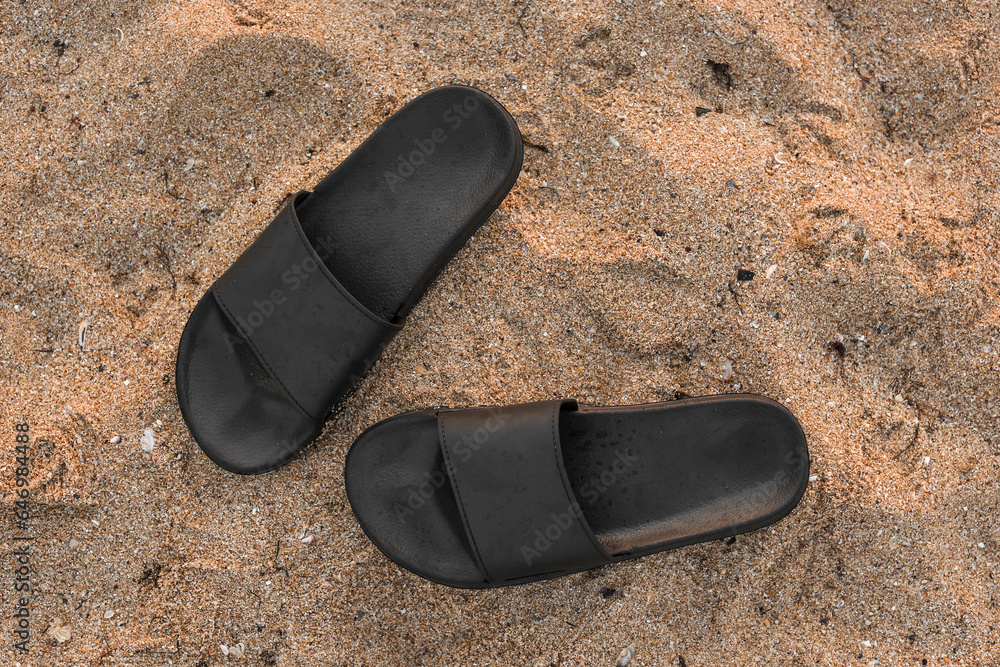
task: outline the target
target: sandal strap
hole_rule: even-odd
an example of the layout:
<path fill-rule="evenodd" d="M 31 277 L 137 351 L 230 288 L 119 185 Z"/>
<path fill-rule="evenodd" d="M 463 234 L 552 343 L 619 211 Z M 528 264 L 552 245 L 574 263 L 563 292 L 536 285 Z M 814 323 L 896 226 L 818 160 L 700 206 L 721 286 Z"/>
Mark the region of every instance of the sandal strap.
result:
<path fill-rule="evenodd" d="M 316 247 L 307 239 L 295 212 L 295 204 L 309 194 L 300 191 L 282 210 L 253 243 L 213 285 L 212 291 L 218 304 L 240 333 L 244 342 L 249 344 L 270 376 L 303 412 L 318 422 L 325 420 L 331 404 L 354 388 L 402 325 L 388 322 L 369 311 L 338 282 L 323 262 L 324 247 Z"/>
<path fill-rule="evenodd" d="M 446 467 L 469 540 L 478 563 L 490 582 L 501 582 L 558 572 L 565 573 L 597 566 L 612 561 L 586 522 L 566 474 L 559 438 L 558 419 L 563 408 L 576 409 L 576 402 L 571 400 L 554 400 L 510 406 L 438 412 L 439 438 Z"/>

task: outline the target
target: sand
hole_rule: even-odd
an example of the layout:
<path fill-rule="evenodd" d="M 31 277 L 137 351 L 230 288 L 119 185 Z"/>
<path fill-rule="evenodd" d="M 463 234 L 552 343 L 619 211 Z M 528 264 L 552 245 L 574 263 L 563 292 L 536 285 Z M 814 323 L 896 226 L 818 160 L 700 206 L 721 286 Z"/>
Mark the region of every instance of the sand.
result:
<path fill-rule="evenodd" d="M 0 369 L 4 561 L 0 565 L 0 663 L 17 665 L 614 665 L 622 649 L 634 644 L 633 665 L 983 665 L 1000 663 L 998 472 L 1000 465 L 1000 246 L 1000 91 L 997 8 L 992 2 L 666 2 L 362 3 L 279 0 L 84 2 L 20 0 L 0 8 L 0 230 Z M 798 509 L 772 528 L 542 583 L 495 591 L 457 591 L 426 582 L 393 565 L 366 539 L 350 512 L 341 480 L 345 451 L 366 426 L 404 410 L 574 397 L 590 405 L 627 404 L 737 391 L 762 393 L 786 403 L 803 423 L 811 448 L 813 477 Z M 316 184 L 391 113 L 424 90 L 451 82 L 479 85 L 510 109 L 526 138 L 525 169 L 507 200 L 436 281 L 346 409 L 301 458 L 275 473 L 249 479 L 225 473 L 203 456 L 180 418 L 173 382 L 176 345 L 193 304 L 293 193 Z M 30 653 L 14 651 L 16 536 L 31 536 Z M 30 424 L 30 526 L 21 532 L 14 523 L 16 423 Z M 146 428 L 156 435 L 151 453 L 140 446 Z"/>

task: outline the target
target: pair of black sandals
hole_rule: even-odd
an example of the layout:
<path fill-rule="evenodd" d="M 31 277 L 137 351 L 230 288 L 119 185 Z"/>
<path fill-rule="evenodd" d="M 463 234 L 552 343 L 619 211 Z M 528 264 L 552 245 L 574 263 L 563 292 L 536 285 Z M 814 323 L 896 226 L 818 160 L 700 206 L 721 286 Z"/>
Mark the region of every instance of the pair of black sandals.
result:
<path fill-rule="evenodd" d="M 356 439 L 347 456 L 344 483 L 357 520 L 374 544 L 395 563 L 431 581 L 462 588 L 496 587 L 546 579 L 690 544 L 733 536 L 771 524 L 789 513 L 803 494 L 810 472 L 805 435 L 795 418 L 780 403 L 754 395 L 732 394 L 625 407 L 581 407 L 571 399 L 508 406 L 416 410 L 374 424 Z M 446 263 L 499 205 L 519 175 L 524 149 L 514 118 L 494 99 L 473 87 L 448 86 L 425 93 L 394 114 L 311 192 L 298 193 L 198 302 L 179 343 L 176 380 L 180 409 L 198 445 L 222 468 L 240 474 L 260 474 L 287 464 L 318 436 L 332 410 L 342 405 L 404 323 L 405 317 Z"/>

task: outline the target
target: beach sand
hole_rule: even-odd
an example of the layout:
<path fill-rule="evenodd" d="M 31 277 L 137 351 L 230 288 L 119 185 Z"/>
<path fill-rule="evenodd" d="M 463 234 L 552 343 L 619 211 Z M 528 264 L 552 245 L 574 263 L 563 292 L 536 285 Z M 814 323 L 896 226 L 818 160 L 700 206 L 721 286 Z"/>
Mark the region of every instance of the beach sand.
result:
<path fill-rule="evenodd" d="M 1000 460 L 1000 200 L 999 11 L 991 2 L 677 2 L 354 3 L 289 0 L 47 2 L 18 0 L 0 8 L 0 286 L 0 368 L 4 561 L 0 562 L 0 662 L 6 665 L 612 665 L 633 644 L 632 665 L 982 665 L 999 663 Z M 542 583 L 491 591 L 459 591 L 426 582 L 391 563 L 367 540 L 351 514 L 342 483 L 344 455 L 355 437 L 374 422 L 409 409 L 574 397 L 589 405 L 629 404 L 739 391 L 780 399 L 801 419 L 811 448 L 813 477 L 798 509 L 771 528 Z M 203 456 L 180 418 L 173 380 L 176 345 L 192 306 L 296 191 L 313 187 L 392 112 L 423 91 L 449 82 L 478 85 L 510 109 L 526 140 L 523 173 L 506 201 L 435 282 L 369 377 L 306 454 L 277 472 L 248 479 L 224 472 Z M 17 536 L 30 536 L 30 653 L 15 651 L 14 625 Z M 20 531 L 14 523 L 16 423 L 30 424 L 30 526 Z M 147 427 L 156 435 L 151 453 L 140 448 Z"/>

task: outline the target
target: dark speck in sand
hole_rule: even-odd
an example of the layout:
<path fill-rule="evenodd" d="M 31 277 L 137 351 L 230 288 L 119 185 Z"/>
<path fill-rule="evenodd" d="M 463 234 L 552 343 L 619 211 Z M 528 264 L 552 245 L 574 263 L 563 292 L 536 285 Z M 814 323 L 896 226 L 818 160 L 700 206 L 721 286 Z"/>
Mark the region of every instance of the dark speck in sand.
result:
<path fill-rule="evenodd" d="M 838 340 L 834 340 L 827 343 L 826 348 L 828 352 L 836 353 L 840 360 L 845 359 L 846 353 L 846 348 L 843 342 Z"/>
<path fill-rule="evenodd" d="M 745 282 L 753 280 L 755 276 L 755 272 L 745 269 L 739 269 L 737 272 L 737 280 L 741 282 Z"/>
<path fill-rule="evenodd" d="M 696 117 L 700 117 L 706 114 L 711 113 L 712 110 L 708 108 L 697 106 L 695 110 Z"/>
<path fill-rule="evenodd" d="M 844 215 L 848 211 L 845 209 L 832 206 L 822 206 L 809 211 L 818 219 L 835 218 Z"/>
<path fill-rule="evenodd" d="M 705 62 L 711 70 L 715 81 L 718 85 L 732 91 L 733 85 L 733 78 L 730 64 L 726 62 L 719 62 L 709 59 Z"/>

